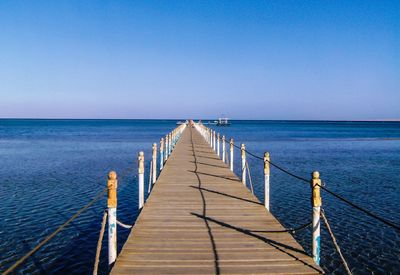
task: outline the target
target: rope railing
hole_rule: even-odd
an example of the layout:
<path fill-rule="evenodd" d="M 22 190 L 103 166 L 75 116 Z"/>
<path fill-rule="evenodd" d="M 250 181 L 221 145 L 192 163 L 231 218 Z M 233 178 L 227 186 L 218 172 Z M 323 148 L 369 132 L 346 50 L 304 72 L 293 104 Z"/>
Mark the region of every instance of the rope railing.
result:
<path fill-rule="evenodd" d="M 345 269 L 348 275 L 352 275 L 352 272 L 351 272 L 347 262 L 344 257 L 333 233 L 329 223 L 325 215 L 325 213 L 323 209 L 321 211 L 321 216 L 323 219 L 329 233 L 332 243 L 333 243 L 336 250 L 339 255 Z"/>
<path fill-rule="evenodd" d="M 42 247 L 52 239 L 67 226 L 78 217 L 86 210 L 98 200 L 103 197 L 107 190 L 107 188 L 106 188 L 100 192 L 89 202 L 84 206 L 81 208 L 69 219 L 50 234 L 48 236 L 32 249 L 17 261 L 10 267 L 2 273 L 4 274 L 2 275 L 6 275 L 11 273 L 35 253 Z"/>
<path fill-rule="evenodd" d="M 254 189 L 252 181 L 252 178 L 250 172 L 249 166 L 247 161 L 244 163 L 246 164 L 246 168 L 248 173 L 249 181 L 251 189 L 252 194 L 254 195 Z"/>
<path fill-rule="evenodd" d="M 105 227 L 107 219 L 107 210 L 105 210 L 103 214 L 102 222 L 101 225 L 101 229 L 99 234 L 99 238 L 97 243 L 95 261 L 94 266 L 93 275 L 97 275 L 100 258 L 101 251 L 102 245 L 105 229 Z"/>
<path fill-rule="evenodd" d="M 122 222 L 117 219 L 116 221 L 117 225 L 118 225 L 126 229 L 130 229 L 134 226 L 132 225 L 128 225 Z"/>
<path fill-rule="evenodd" d="M 347 199 L 340 195 L 330 190 L 326 187 L 324 181 L 319 187 L 328 193 L 336 198 L 358 210 L 375 219 L 395 229 L 400 231 L 400 226 L 377 215 L 368 210 L 365 209 L 353 203 Z M 270 164 L 281 171 L 295 178 L 307 183 L 311 182 L 308 180 L 291 172 L 284 168 L 270 161 L 267 162 Z M 246 149 L 246 153 L 255 158 L 264 161 L 264 159 L 259 156 L 255 155 L 254 153 L 250 152 Z M 234 144 L 234 148 L 240 149 L 242 148 Z"/>
<path fill-rule="evenodd" d="M 311 188 L 313 200 L 313 221 L 293 230 L 287 228 L 281 232 L 293 232 L 304 229 L 313 224 L 313 239 L 312 246 L 313 252 L 312 254 L 317 264 L 319 264 L 320 242 L 320 217 L 323 219 L 334 246 L 339 255 L 347 274 L 351 274 L 349 267 L 341 251 L 323 210 L 321 208 L 320 189 L 321 189 L 341 201 L 373 218 L 395 229 L 400 231 L 400 226 L 395 223 L 380 216 L 352 202 L 340 195 L 332 191 L 325 187 L 325 183 L 320 180 L 318 171 L 313 173 L 313 179 L 307 179 L 292 172 L 282 166 L 270 161 L 269 153 L 266 153 L 264 157 L 262 157 L 246 149 L 243 143 L 240 147 L 234 143 L 232 138 L 225 138 L 224 134 L 224 140 L 230 140 L 230 157 L 231 155 L 230 167 L 233 172 L 233 161 L 232 157 L 234 148 L 239 149 L 242 155 L 242 180 L 245 185 L 245 181 L 246 177 L 245 172 L 249 173 L 251 185 L 250 185 L 252 193 L 254 193 L 248 162 L 245 159 L 245 155 L 249 155 L 255 159 L 263 161 L 264 165 L 265 185 L 265 206 L 269 211 L 269 165 L 294 178 L 303 182 L 311 184 Z M 215 131 L 202 125 L 201 124 L 200 128 L 205 140 L 210 143 L 211 147 L 216 151 L 212 144 L 213 142 L 212 136 L 215 136 Z M 243 158 L 245 161 L 245 166 L 243 166 Z"/>

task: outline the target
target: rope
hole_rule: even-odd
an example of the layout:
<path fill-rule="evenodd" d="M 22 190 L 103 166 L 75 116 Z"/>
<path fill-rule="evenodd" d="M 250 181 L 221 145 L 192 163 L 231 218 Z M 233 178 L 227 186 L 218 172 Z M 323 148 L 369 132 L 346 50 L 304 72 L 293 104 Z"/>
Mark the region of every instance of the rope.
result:
<path fill-rule="evenodd" d="M 150 164 L 149 180 L 148 187 L 148 195 L 151 191 L 152 183 L 152 172 L 153 168 L 152 170 L 153 165 L 153 161 L 151 161 Z"/>
<path fill-rule="evenodd" d="M 128 229 L 132 228 L 134 226 L 132 225 L 128 225 L 123 223 L 118 220 L 116 220 L 116 223 L 122 227 Z"/>
<path fill-rule="evenodd" d="M 284 230 L 272 231 L 258 230 L 252 231 L 250 232 L 263 233 L 286 233 L 288 232 L 295 233 L 308 227 L 312 225 L 312 222 L 310 222 L 295 228 L 288 228 Z"/>
<path fill-rule="evenodd" d="M 322 185 L 319 185 L 321 189 L 322 189 L 333 196 L 342 201 L 346 203 L 356 209 L 366 214 L 375 219 L 380 221 L 385 224 L 396 229 L 400 231 L 400 226 L 379 216 L 357 205 L 353 203 L 341 196 L 331 191 Z"/>
<path fill-rule="evenodd" d="M 383 223 L 399 231 L 400 231 L 400 226 L 377 215 L 353 203 L 341 196 L 333 192 L 328 189 L 323 185 L 319 185 L 323 190 L 340 200 L 346 203 L 356 209 Z M 294 174 L 270 161 L 268 161 L 271 165 L 283 172 L 291 176 L 304 182 L 310 183 L 309 182 L 311 181 L 304 178 Z M 246 153 L 256 158 L 264 161 L 265 160 L 261 157 L 256 155 L 246 150 L 245 151 Z M 241 149 L 242 148 L 234 144 L 233 146 L 239 149 Z"/>
<path fill-rule="evenodd" d="M 44 245 L 54 237 L 61 231 L 69 224 L 74 220 L 82 213 L 86 210 L 106 193 L 107 189 L 106 187 L 105 189 L 96 195 L 97 196 L 93 199 L 87 204 L 79 210 L 69 219 L 63 224 L 59 226 L 56 230 L 49 235 L 42 241 L 31 250 L 22 257 L 4 272 L 3 275 L 6 275 L 12 272 L 26 260 L 36 252 Z"/>
<path fill-rule="evenodd" d="M 321 217 L 322 217 L 327 228 L 331 239 L 333 244 L 334 244 L 336 250 L 340 257 L 343 264 L 348 275 L 352 275 L 352 272 L 351 272 L 347 263 L 338 245 L 335 237 L 333 233 L 326 217 L 323 209 L 321 209 Z"/>
<path fill-rule="evenodd" d="M 96 254 L 95 260 L 94 267 L 93 275 L 97 275 L 100 256 L 102 245 L 102 243 L 104 235 L 106 222 L 107 214 L 107 210 L 105 210 L 103 216 L 101 227 L 101 228 L 97 245 Z"/>
<path fill-rule="evenodd" d="M 279 170 L 295 178 L 308 183 L 309 181 L 309 180 L 302 177 L 294 174 L 286 169 L 272 162 L 267 160 L 268 163 Z M 244 151 L 251 156 L 257 159 L 264 161 L 264 158 L 256 155 L 254 153 L 250 152 L 246 149 Z M 233 144 L 233 146 L 241 150 L 241 147 L 237 146 L 238 145 Z"/>
<path fill-rule="evenodd" d="M 252 194 L 254 195 L 254 192 L 252 180 L 250 172 L 249 167 L 247 160 L 246 161 L 245 163 L 248 173 L 249 180 Z"/>

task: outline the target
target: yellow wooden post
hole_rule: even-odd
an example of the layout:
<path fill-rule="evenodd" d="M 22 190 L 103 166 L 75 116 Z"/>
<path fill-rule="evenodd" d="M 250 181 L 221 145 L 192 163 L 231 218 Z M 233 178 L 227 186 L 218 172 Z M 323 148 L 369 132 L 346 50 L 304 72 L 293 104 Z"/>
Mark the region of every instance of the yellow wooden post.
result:
<path fill-rule="evenodd" d="M 264 157 L 264 172 L 265 188 L 264 197 L 265 207 L 269 212 L 270 210 L 270 156 L 268 152 L 265 152 Z"/>
<path fill-rule="evenodd" d="M 138 155 L 138 192 L 139 197 L 138 208 L 141 209 L 144 205 L 144 153 L 142 150 Z"/>
<path fill-rule="evenodd" d="M 313 227 L 312 238 L 312 252 L 313 258 L 316 264 L 320 265 L 320 216 L 322 201 L 320 194 L 320 190 L 321 182 L 320 175 L 318 171 L 314 171 L 312 174 L 311 186 L 312 190 L 312 223 Z"/>
<path fill-rule="evenodd" d="M 242 183 L 243 183 L 245 187 L 246 185 L 246 159 L 245 144 L 242 143 L 241 146 L 241 150 L 242 166 Z"/>
<path fill-rule="evenodd" d="M 117 213 L 117 175 L 115 171 L 111 171 L 108 176 L 107 186 L 108 192 L 107 207 L 108 205 L 108 262 L 111 266 L 115 261 L 117 256 L 117 225 L 116 223 L 117 217 L 116 211 Z"/>

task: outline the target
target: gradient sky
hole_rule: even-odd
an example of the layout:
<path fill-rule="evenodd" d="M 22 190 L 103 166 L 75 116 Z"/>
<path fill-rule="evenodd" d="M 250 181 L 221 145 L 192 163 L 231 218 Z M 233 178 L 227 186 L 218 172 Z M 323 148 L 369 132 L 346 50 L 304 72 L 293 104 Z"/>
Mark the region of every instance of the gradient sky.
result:
<path fill-rule="evenodd" d="M 214 118 L 223 115 L 238 119 L 321 119 L 344 120 L 400 118 L 400 1 L 284 1 L 109 1 L 10 1 L 0 0 L 0 117 L 73 118 L 184 118 L 189 117 Z"/>

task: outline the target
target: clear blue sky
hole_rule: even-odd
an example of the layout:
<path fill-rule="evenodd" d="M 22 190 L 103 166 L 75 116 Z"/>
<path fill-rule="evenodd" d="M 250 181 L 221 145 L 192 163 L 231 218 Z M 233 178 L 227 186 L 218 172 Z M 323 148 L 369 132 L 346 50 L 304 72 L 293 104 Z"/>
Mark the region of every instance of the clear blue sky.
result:
<path fill-rule="evenodd" d="M 400 1 L 284 1 L 146 1 L 30 1 L 2 0 L 0 4 L 0 117 L 81 118 L 182 118 L 191 117 L 214 118 L 222 114 L 237 119 L 365 119 L 400 118 Z"/>

